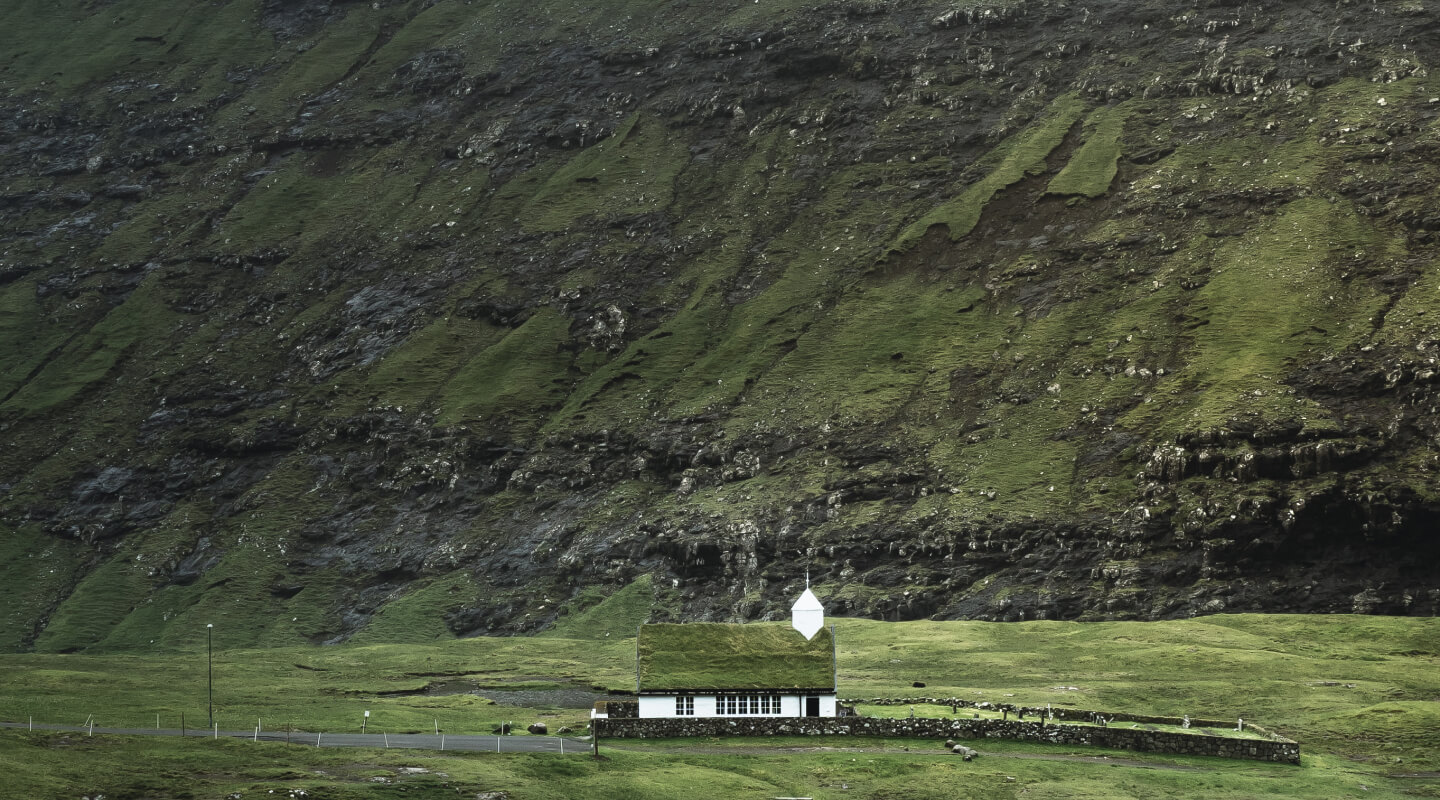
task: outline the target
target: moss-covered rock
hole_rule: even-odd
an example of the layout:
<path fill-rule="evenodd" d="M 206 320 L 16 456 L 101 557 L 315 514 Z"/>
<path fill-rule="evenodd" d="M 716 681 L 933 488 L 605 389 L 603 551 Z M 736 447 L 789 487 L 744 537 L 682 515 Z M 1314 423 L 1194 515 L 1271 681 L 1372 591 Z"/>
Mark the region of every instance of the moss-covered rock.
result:
<path fill-rule="evenodd" d="M 607 596 L 643 577 L 653 619 L 759 620 L 780 614 L 805 566 L 836 613 L 884 618 L 1162 618 L 1231 609 L 1436 613 L 1437 393 L 1437 105 L 1426 9 L 1410 2 L 1177 9 L 1167 4 L 754 4 L 695 6 L 406 0 L 364 4 L 226 2 L 182 12 L 150 1 L 105 8 L 70 0 L 15 3 L 0 34 L 5 93 L 0 99 L 0 534 L 7 543 L 0 578 L 23 588 L 0 622 L 0 647 L 74 650 L 183 643 L 220 615 L 251 644 L 342 640 L 359 632 L 416 638 L 545 628 L 582 599 Z"/>

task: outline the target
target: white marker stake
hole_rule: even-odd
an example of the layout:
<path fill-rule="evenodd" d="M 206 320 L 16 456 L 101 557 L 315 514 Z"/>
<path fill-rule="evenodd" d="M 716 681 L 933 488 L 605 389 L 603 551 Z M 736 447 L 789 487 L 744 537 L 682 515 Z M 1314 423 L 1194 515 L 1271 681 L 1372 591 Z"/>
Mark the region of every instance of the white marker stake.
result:
<path fill-rule="evenodd" d="M 218 721 L 214 725 L 214 734 L 213 738 L 218 740 Z"/>
<path fill-rule="evenodd" d="M 381 733 L 384 738 L 385 748 L 389 750 L 388 739 L 388 733 Z"/>
<path fill-rule="evenodd" d="M 317 732 L 317 748 L 321 747 L 320 741 L 321 743 L 321 734 Z"/>
<path fill-rule="evenodd" d="M 445 738 L 443 734 L 441 736 L 440 750 L 443 752 L 445 748 L 444 743 L 445 745 Z"/>

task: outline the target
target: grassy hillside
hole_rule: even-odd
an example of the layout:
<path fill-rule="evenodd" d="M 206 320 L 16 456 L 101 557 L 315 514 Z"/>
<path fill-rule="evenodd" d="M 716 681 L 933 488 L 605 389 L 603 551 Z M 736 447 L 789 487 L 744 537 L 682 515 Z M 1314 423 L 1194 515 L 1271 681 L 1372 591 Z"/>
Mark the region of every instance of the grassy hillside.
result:
<path fill-rule="evenodd" d="M 223 624 L 239 647 L 415 640 L 545 629 L 571 608 L 653 575 L 656 607 L 716 622 L 774 617 L 807 568 L 842 613 L 878 619 L 1163 619 L 1233 610 L 1435 615 L 1440 608 L 1437 472 L 1437 139 L 1440 123 L 1431 9 L 1406 0 L 1327 8 L 1287 1 L 1251 11 L 1140 4 L 785 2 L 706 4 L 386 0 L 377 4 L 230 0 L 201 8 L 138 0 L 121 9 L 69 0 L 13 3 L 0 36 L 0 536 L 1 574 L 21 588 L 0 603 L 0 649 L 111 652 L 186 645 L 205 623 Z"/>

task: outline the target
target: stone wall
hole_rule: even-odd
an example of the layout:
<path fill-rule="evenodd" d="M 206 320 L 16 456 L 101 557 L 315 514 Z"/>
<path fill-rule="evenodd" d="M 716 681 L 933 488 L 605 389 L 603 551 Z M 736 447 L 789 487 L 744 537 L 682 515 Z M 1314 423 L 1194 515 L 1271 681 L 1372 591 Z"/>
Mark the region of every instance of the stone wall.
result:
<path fill-rule="evenodd" d="M 1234 739 L 1193 733 L 1110 728 L 1081 725 L 993 720 L 916 718 L 900 719 L 852 717 L 837 718 L 594 719 L 596 733 L 603 738 L 658 738 L 715 736 L 840 735 L 921 738 L 942 741 L 946 739 L 1000 739 L 1104 747 L 1144 752 L 1211 756 L 1299 764 L 1300 744 L 1287 740 Z"/>
<path fill-rule="evenodd" d="M 612 700 L 599 701 L 594 704 L 594 708 L 598 713 L 607 714 L 612 719 L 637 719 L 639 715 L 639 705 L 637 700 L 632 699 Z"/>
<path fill-rule="evenodd" d="M 979 710 L 1009 711 L 1011 715 L 1024 714 L 1027 718 L 1038 720 L 1042 714 L 1049 713 L 1057 720 L 1068 721 L 1095 722 L 1102 717 L 1106 720 L 1150 724 L 1180 725 L 1182 720 L 1178 717 L 1151 715 L 1061 707 L 1025 706 L 1009 703 L 999 703 L 952 698 L 916 698 L 888 698 L 846 699 L 840 701 L 852 705 L 902 706 L 927 704 Z M 1217 728 L 1232 728 L 1237 720 L 1225 720 L 1191 717 L 1191 724 L 1196 727 Z M 1247 727 L 1260 728 L 1247 722 Z"/>
<path fill-rule="evenodd" d="M 1022 713 L 1029 719 L 1038 721 L 1047 711 L 1051 720 L 1074 721 L 1096 723 L 1102 718 L 1110 722 L 1132 722 L 1143 724 L 1181 725 L 1183 719 L 1179 717 L 1060 707 L 1025 706 L 1009 703 L 997 703 L 956 698 L 902 697 L 892 698 L 844 699 L 839 702 L 855 705 L 903 706 L 925 704 L 971 709 L 999 711 L 1005 710 L 1018 717 Z M 1238 721 L 1190 717 L 1191 727 L 1231 729 Z M 1245 728 L 1281 742 L 1294 741 L 1251 721 L 1245 721 Z"/>

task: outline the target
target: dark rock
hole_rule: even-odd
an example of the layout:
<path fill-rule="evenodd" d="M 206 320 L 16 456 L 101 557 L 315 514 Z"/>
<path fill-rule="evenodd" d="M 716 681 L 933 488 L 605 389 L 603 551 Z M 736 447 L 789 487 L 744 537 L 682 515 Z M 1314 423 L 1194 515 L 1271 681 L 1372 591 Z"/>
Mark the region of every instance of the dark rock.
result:
<path fill-rule="evenodd" d="M 144 197 L 150 191 L 148 186 L 136 184 L 115 184 L 104 187 L 101 191 L 102 195 L 108 198 L 115 199 L 135 200 Z"/>
<path fill-rule="evenodd" d="M 267 0 L 258 5 L 263 42 L 207 81 L 189 81 L 165 31 L 132 31 L 137 59 L 94 81 L 10 74 L 0 128 L 5 309 L 18 313 L 1 410 L 0 518 L 95 547 L 57 598 L 164 520 L 218 543 L 262 534 L 276 570 L 249 585 L 248 607 L 279 609 L 305 587 L 331 587 L 320 641 L 343 640 L 418 581 L 469 573 L 487 587 L 444 606 L 448 629 L 460 635 L 538 630 L 567 602 L 650 576 L 666 590 L 656 614 L 729 621 L 784 616 L 800 551 L 821 584 L 867 587 L 835 595 L 836 612 L 885 619 L 1175 618 L 1224 610 L 1434 614 L 1440 607 L 1434 443 L 1440 436 L 1440 336 L 1422 295 L 1437 244 L 1435 107 L 1404 88 L 1437 58 L 1431 8 L 1208 2 L 1182 14 L 1158 5 L 994 4 L 951 9 L 854 0 L 720 26 L 710 5 L 562 34 L 517 26 L 493 52 L 462 29 L 435 45 L 427 3 Z M 1284 275 L 1233 255 L 1261 239 L 1298 245 L 1275 265 L 1305 269 L 1303 321 L 1270 343 L 1235 305 Z M 1094 199 L 1051 197 L 1048 187 L 1124 97 L 1115 179 Z M 1074 91 L 1077 116 L 1052 151 L 1004 188 L 981 183 L 1018 139 L 1042 128 Z M 892 252 L 897 234 L 974 187 L 996 189 L 966 235 L 937 226 L 909 250 Z M 199 582 L 219 547 L 144 552 L 160 581 Z M 1307 170 L 1220 162 L 1305 145 Z M 1365 243 L 1302 250 L 1336 215 Z M 1361 110 L 1327 89 L 1341 83 L 1372 87 Z M 45 38 L 62 61 L 92 45 Z M 474 31 L 495 30 L 486 6 L 475 6 Z M 1295 221 L 1300 239 L 1265 239 Z M 322 52 L 347 54 L 303 75 Z"/>

